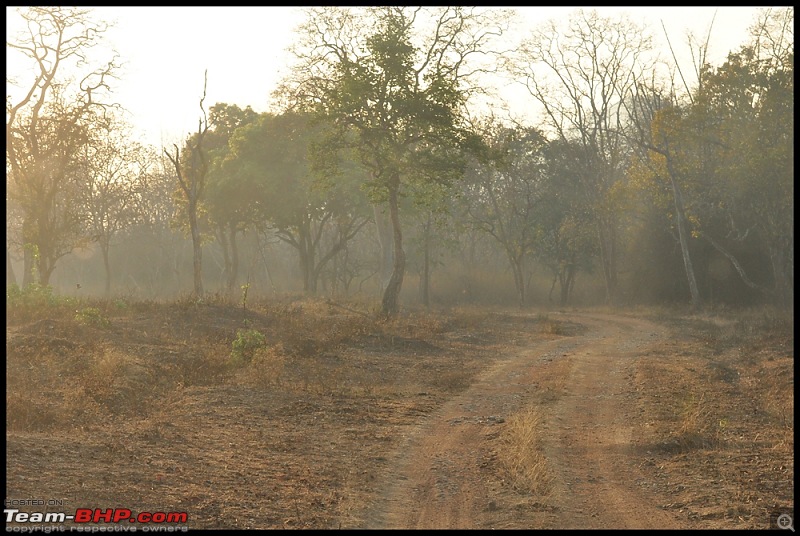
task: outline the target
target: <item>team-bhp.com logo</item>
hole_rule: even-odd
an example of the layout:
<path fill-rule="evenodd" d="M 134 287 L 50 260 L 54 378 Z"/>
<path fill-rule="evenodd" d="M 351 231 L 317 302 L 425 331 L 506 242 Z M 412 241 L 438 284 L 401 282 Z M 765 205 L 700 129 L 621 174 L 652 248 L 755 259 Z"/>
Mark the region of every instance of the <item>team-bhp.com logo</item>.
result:
<path fill-rule="evenodd" d="M 14 508 L 5 508 L 6 532 L 33 532 L 31 524 L 63 524 L 70 522 L 75 524 L 68 529 L 89 532 L 126 530 L 137 530 L 135 525 L 129 524 L 143 524 L 138 530 L 158 532 L 168 531 L 168 532 L 189 530 L 185 525 L 188 521 L 188 514 L 184 512 L 143 512 L 135 513 L 128 508 L 105 509 L 77 508 L 74 513 L 58 512 L 24 512 Z M 8 523 L 16 523 L 21 524 L 14 527 L 9 527 Z M 62 526 L 56 530 L 66 531 L 68 527 Z M 182 527 L 173 526 L 182 523 Z M 40 530 L 46 527 L 39 525 Z M 99 524 L 113 524 L 110 526 Z"/>

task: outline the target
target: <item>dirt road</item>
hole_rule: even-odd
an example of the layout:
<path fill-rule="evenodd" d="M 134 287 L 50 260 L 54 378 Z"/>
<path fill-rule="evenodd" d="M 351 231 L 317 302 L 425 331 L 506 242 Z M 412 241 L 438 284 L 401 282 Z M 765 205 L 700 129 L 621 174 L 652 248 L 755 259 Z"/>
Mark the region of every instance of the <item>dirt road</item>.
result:
<path fill-rule="evenodd" d="M 544 342 L 499 361 L 466 391 L 446 404 L 410 434 L 396 454 L 395 470 L 386 475 L 379 501 L 367 516 L 365 526 L 375 528 L 681 528 L 681 521 L 659 507 L 662 502 L 645 489 L 647 479 L 635 455 L 632 430 L 638 425 L 635 387 L 632 381 L 634 363 L 647 354 L 647 347 L 665 338 L 665 331 L 653 323 L 633 318 L 595 314 L 558 315 L 558 322 L 569 322 L 586 329 L 579 336 Z M 513 414 L 534 405 L 543 417 L 541 446 L 553 484 L 548 495 L 515 506 L 514 494 L 503 491 L 495 476 L 482 469 L 493 456 L 494 429 Z"/>
<path fill-rule="evenodd" d="M 145 304 L 125 310 L 109 309 L 110 325 L 78 323 L 69 312 L 23 315 L 7 326 L 7 500 L 54 500 L 68 508 L 126 508 L 142 512 L 185 512 L 191 529 L 462 528 L 466 529 L 631 528 L 762 529 L 775 526 L 776 515 L 794 513 L 794 395 L 793 320 L 762 313 L 725 319 L 656 314 L 590 311 L 564 313 L 506 310 L 406 315 L 388 324 L 359 315 L 346 316 L 325 304 L 303 303 L 303 308 L 268 305 L 249 311 L 248 326 L 263 333 L 271 346 L 250 366 L 230 366 L 231 344 L 244 320 L 241 308 Z"/>

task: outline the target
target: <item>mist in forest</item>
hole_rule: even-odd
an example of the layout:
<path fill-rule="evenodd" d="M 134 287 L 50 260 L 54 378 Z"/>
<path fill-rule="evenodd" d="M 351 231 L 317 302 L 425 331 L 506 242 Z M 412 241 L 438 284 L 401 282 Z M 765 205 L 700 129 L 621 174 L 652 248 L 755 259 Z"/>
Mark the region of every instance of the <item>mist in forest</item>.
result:
<path fill-rule="evenodd" d="M 366 8 L 311 7 L 298 30 L 292 69 L 272 96 L 276 110 L 258 113 L 250 106 L 207 101 L 208 71 L 197 93 L 197 127 L 180 142 L 155 146 L 135 141 L 128 123 L 112 103 L 117 59 L 84 66 L 80 84 L 63 72 L 64 64 L 43 59 L 45 50 L 67 64 L 102 43 L 103 27 L 86 8 L 32 7 L 24 15 L 33 33 L 8 42 L 40 72 L 23 96 L 7 99 L 7 285 L 48 285 L 63 295 L 139 300 L 221 296 L 231 299 L 301 295 L 376 302 L 387 316 L 407 305 L 442 306 L 461 304 L 552 306 L 671 304 L 748 306 L 763 303 L 790 305 L 793 299 L 793 8 L 761 10 L 741 46 L 718 64 L 703 63 L 703 42 L 698 42 L 694 76 L 667 60 L 654 61 L 648 33 L 624 15 L 607 17 L 590 10 L 533 29 L 511 48 L 501 38 L 514 11 L 454 7 L 417 11 L 402 6 Z M 543 111 L 536 122 L 521 120 L 515 108 L 474 99 L 512 79 L 523 86 L 531 105 Z"/>

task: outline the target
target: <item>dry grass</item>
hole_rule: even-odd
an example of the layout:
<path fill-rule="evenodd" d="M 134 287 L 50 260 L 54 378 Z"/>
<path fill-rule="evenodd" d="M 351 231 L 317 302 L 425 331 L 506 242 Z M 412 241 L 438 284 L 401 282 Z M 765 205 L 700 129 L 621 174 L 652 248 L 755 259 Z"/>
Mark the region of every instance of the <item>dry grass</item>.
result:
<path fill-rule="evenodd" d="M 547 497 L 552 490 L 552 475 L 548 467 L 548 463 L 541 450 L 541 416 L 535 408 L 529 408 L 513 415 L 506 421 L 498 439 L 499 447 L 496 453 L 499 465 L 506 474 L 508 480 L 513 488 L 523 493 L 531 493 L 539 497 Z"/>
<path fill-rule="evenodd" d="M 566 335 L 567 333 L 564 326 L 561 322 L 552 319 L 546 314 L 539 314 L 536 318 L 539 325 L 539 329 L 541 333 L 549 335 Z"/>
<path fill-rule="evenodd" d="M 188 298 L 168 303 L 82 301 L 69 306 L 41 301 L 7 309 L 7 436 L 16 446 L 27 442 L 58 450 L 59 463 L 45 466 L 16 456 L 10 471 L 13 491 L 27 496 L 45 488 L 60 496 L 78 498 L 82 504 L 102 504 L 108 500 L 106 478 L 120 483 L 111 494 L 152 498 L 154 510 L 178 496 L 193 505 L 195 527 L 252 526 L 246 515 L 257 515 L 259 528 L 336 528 L 336 523 L 357 523 L 356 512 L 364 505 L 400 436 L 396 430 L 413 425 L 452 393 L 467 388 L 475 374 L 491 364 L 491 359 L 475 359 L 492 338 L 480 315 L 407 310 L 391 320 L 381 320 L 362 304 L 311 299 L 249 300 L 247 305 L 213 297 L 200 301 Z M 264 501 L 233 506 L 242 486 L 226 486 L 237 463 L 253 482 L 248 492 L 262 495 Z M 106 457 L 123 453 L 123 461 L 110 476 Z M 126 472 L 149 462 L 146 472 Z M 79 466 L 81 476 L 69 476 Z M 213 482 L 213 493 L 204 488 Z"/>
<path fill-rule="evenodd" d="M 484 313 L 410 311 L 385 321 L 358 303 L 336 303 L 322 299 L 251 300 L 246 307 L 214 295 L 202 302 L 188 297 L 168 304 L 72 301 L 66 302 L 40 292 L 32 297 L 21 293 L 8 310 L 7 367 L 7 429 L 31 431 L 92 426 L 112 417 L 145 416 L 160 411 L 164 397 L 192 386 L 216 386 L 235 384 L 263 389 L 354 396 L 369 396 L 417 388 L 456 391 L 466 388 L 476 370 L 455 365 L 430 376 L 429 386 L 404 385 L 403 378 L 419 371 L 413 358 L 418 352 L 437 351 L 436 341 L 448 332 L 472 330 L 478 336 L 483 330 Z M 397 370 L 381 367 L 379 361 L 345 358 L 348 349 L 361 347 L 409 355 L 409 370 Z"/>
<path fill-rule="evenodd" d="M 639 364 L 637 381 L 649 395 L 642 399 L 642 412 L 650 426 L 640 430 L 642 442 L 653 453 L 664 492 L 673 494 L 670 505 L 689 517 L 702 523 L 723 523 L 726 527 L 763 528 L 769 515 L 775 508 L 788 508 L 787 497 L 793 497 L 794 437 L 794 391 L 793 312 L 761 308 L 752 310 L 692 314 L 660 313 L 660 321 L 671 327 L 670 336 L 664 344 Z M 682 479 L 677 492 L 673 483 Z"/>
<path fill-rule="evenodd" d="M 492 313 L 474 308 L 455 308 L 445 311 L 409 311 L 383 322 L 362 304 L 299 299 L 242 304 L 214 298 L 203 303 L 188 299 L 170 304 L 68 303 L 40 301 L 7 308 L 7 437 L 16 438 L 18 458 L 30 450 L 18 447 L 35 434 L 37 444 L 48 445 L 49 436 L 74 443 L 57 451 L 106 452 L 126 450 L 137 455 L 130 473 L 109 475 L 130 496 L 149 497 L 153 508 L 163 508 L 167 490 L 192 505 L 198 527 L 215 528 L 235 520 L 242 528 L 252 521 L 231 512 L 235 505 L 248 515 L 260 509 L 259 525 L 277 528 L 336 528 L 332 520 L 356 516 L 353 506 L 369 496 L 387 463 L 387 453 L 396 446 L 399 428 L 417 423 L 441 402 L 468 387 L 477 373 L 492 363 L 494 343 L 523 346 L 532 340 L 572 334 L 578 329 L 551 316 Z M 793 495 L 793 315 L 765 310 L 685 316 L 664 313 L 661 320 L 674 328 L 661 354 L 642 360 L 635 379 L 642 387 L 641 406 L 649 426 L 642 441 L 653 453 L 665 483 L 683 482 L 673 502 L 702 513 L 700 503 L 738 504 L 743 521 L 730 526 L 748 526 L 765 503 L 778 504 Z M 521 493 L 547 497 L 553 487 L 552 475 L 541 450 L 543 415 L 532 409 L 511 416 L 499 427 L 495 455 L 507 482 Z M 569 373 L 568 360 L 555 360 L 537 380 L 546 387 L 537 395 L 543 411 L 562 395 Z M 249 507 L 233 499 L 241 496 L 241 489 L 224 486 L 233 466 L 220 452 L 247 466 L 242 477 L 264 496 Z M 265 336 L 247 360 L 238 363 L 230 358 L 240 330 L 255 330 Z M 158 472 L 171 486 L 147 481 L 140 471 L 142 459 L 187 466 L 186 473 Z M 11 481 L 28 496 L 39 488 L 29 463 L 49 460 L 39 455 L 11 468 L 24 476 Z M 68 479 L 67 470 L 41 467 L 52 472 L 46 486 L 64 486 L 64 493 L 92 493 Z M 102 459 L 89 468 L 85 457 L 73 462 L 82 478 L 109 465 Z M 98 506 L 108 506 L 107 495 L 93 497 Z M 216 496 L 209 498 L 206 481 L 212 482 Z M 175 445 L 192 446 L 191 456 Z M 111 489 L 95 480 L 97 490 Z M 125 430 L 112 424 L 125 421 Z"/>
<path fill-rule="evenodd" d="M 720 444 L 726 423 L 725 419 L 717 417 L 714 410 L 707 401 L 705 393 L 690 393 L 686 400 L 684 400 L 678 427 L 675 433 L 675 439 L 680 448 L 684 450 L 689 450 L 697 448 L 710 448 Z"/>

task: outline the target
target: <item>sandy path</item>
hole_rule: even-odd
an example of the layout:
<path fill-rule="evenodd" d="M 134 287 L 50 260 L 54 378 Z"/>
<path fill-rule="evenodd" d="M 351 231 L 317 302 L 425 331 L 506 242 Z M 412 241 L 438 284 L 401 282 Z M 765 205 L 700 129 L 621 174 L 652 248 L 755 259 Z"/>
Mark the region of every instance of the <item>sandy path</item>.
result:
<path fill-rule="evenodd" d="M 565 314 L 552 317 L 584 325 L 587 329 L 581 334 L 540 343 L 499 361 L 462 394 L 444 404 L 431 418 L 410 432 L 398 453 L 394 471 L 386 475 L 379 499 L 365 517 L 367 528 L 680 528 L 680 521 L 658 507 L 661 502 L 644 488 L 632 438 L 637 425 L 635 389 L 631 382 L 636 361 L 646 354 L 647 346 L 666 337 L 660 326 L 638 319 L 614 315 L 588 314 Z M 544 418 L 542 450 L 554 480 L 552 493 L 542 501 L 542 510 L 513 511 L 512 505 L 497 500 L 497 476 L 487 473 L 498 428 L 513 413 L 537 403 Z M 537 395 L 544 392 L 555 394 L 545 406 Z"/>

